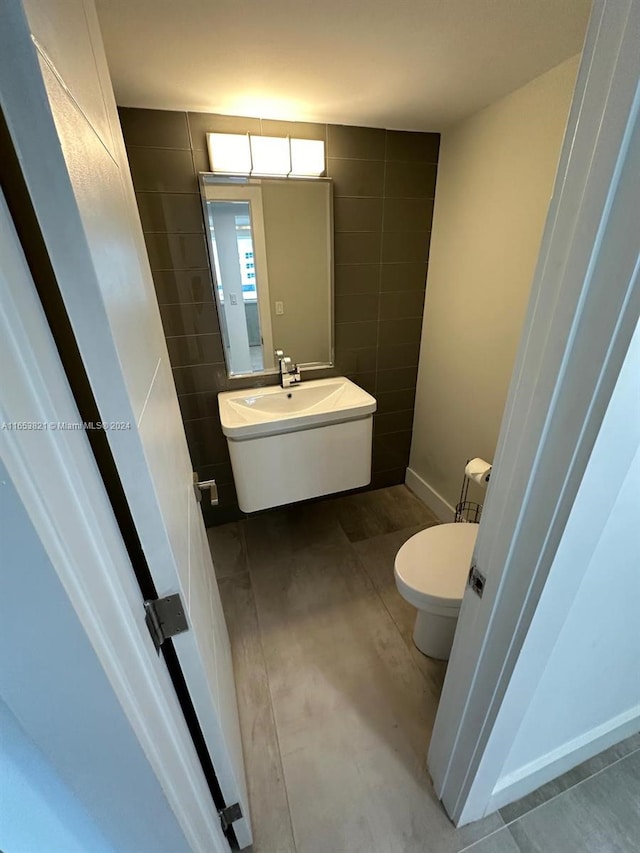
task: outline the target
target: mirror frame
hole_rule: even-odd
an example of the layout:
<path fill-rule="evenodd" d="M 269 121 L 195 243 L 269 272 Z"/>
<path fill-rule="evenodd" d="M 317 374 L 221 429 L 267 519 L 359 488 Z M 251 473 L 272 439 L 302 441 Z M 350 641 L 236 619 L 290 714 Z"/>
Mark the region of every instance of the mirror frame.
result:
<path fill-rule="evenodd" d="M 334 181 L 328 177 L 290 177 L 267 175 L 222 175 L 211 172 L 202 171 L 197 174 L 201 201 L 206 245 L 214 300 L 222 338 L 222 321 L 215 265 L 212 256 L 211 240 L 208 229 L 209 216 L 207 206 L 206 187 L 214 184 L 223 185 L 257 185 L 263 181 L 287 181 L 325 183 L 332 187 Z M 334 245 L 335 240 L 334 229 L 333 191 L 329 195 L 327 250 L 330 254 L 329 335 L 329 362 L 296 362 L 301 371 L 324 370 L 335 368 L 335 268 Z M 280 370 L 276 367 L 248 373 L 230 373 L 223 339 L 223 357 L 228 380 L 245 380 L 251 378 L 278 375 Z"/>

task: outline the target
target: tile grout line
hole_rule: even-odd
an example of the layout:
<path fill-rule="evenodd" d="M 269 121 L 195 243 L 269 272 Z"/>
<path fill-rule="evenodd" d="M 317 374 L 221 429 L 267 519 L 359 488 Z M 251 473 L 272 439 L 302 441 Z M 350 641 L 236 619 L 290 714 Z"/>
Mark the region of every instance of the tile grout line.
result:
<path fill-rule="evenodd" d="M 413 655 L 411 654 L 412 650 L 406 643 L 402 634 L 400 628 L 381 595 L 375 583 L 366 568 L 365 562 L 361 560 L 358 554 L 354 549 L 355 554 L 363 569 L 384 609 L 388 614 L 391 621 L 399 635 L 403 645 L 408 651 L 412 666 L 417 670 L 427 687 L 429 687 L 429 683 L 426 676 L 422 671 L 415 660 Z M 387 469 L 390 470 L 397 470 L 395 469 Z"/>
<path fill-rule="evenodd" d="M 509 836 L 520 852 L 521 849 L 512 833 L 509 831 L 508 824 L 505 823 L 497 829 L 478 839 L 471 844 L 459 849 L 456 853 L 467 853 L 467 851 L 473 851 L 474 848 L 483 843 L 488 839 L 506 830 Z"/>
<path fill-rule="evenodd" d="M 506 829 L 507 830 L 516 823 L 526 817 L 543 808 L 568 793 L 573 791 L 584 783 L 591 780 L 610 769 L 619 763 L 634 755 L 640 751 L 640 746 L 627 754 L 621 757 L 587 777 L 575 783 L 575 784 L 533 807 L 517 817 L 507 822 L 503 819 L 499 809 L 496 812 L 503 820 L 503 826 L 492 832 L 482 838 L 477 840 L 472 844 L 461 849 L 458 853 L 466 853 L 466 851 L 472 851 L 474 847 L 488 838 L 499 833 Z M 511 832 L 509 834 L 516 844 L 518 843 Z"/>
<path fill-rule="evenodd" d="M 357 551 L 353 546 L 352 541 L 350 543 L 357 559 L 371 583 L 383 607 L 388 614 L 401 639 L 402 643 L 408 650 L 412 665 L 417 669 L 425 683 L 429 686 L 429 682 L 415 660 L 412 651 L 411 647 L 407 645 L 405 641 L 399 626 L 381 595 L 375 582 L 367 570 L 365 561 L 361 559 Z M 413 525 L 395 532 L 400 532 L 418 525 Z M 397 469 L 384 469 L 381 473 L 388 470 L 398 470 Z"/>
<path fill-rule="evenodd" d="M 282 776 L 285 797 L 294 848 L 294 853 L 298 852 L 298 843 L 294 826 L 287 782 L 281 748 L 280 738 L 275 710 L 270 674 L 263 643 L 263 635 L 258 600 L 253 583 L 251 568 L 252 563 L 247 545 L 245 525 L 242 525 L 242 535 L 244 543 L 249 578 L 256 615 L 256 621 L 258 628 L 258 639 L 262 653 L 267 681 L 267 686 L 269 694 L 269 703 L 278 753 L 278 757 Z"/>
<path fill-rule="evenodd" d="M 598 776 L 614 767 L 621 762 L 640 752 L 640 746 L 625 755 L 618 758 L 614 761 L 592 774 L 580 780 L 573 785 L 558 793 L 515 818 L 505 823 L 505 828 L 507 828 L 523 818 L 535 812 L 565 795 Z"/>
<path fill-rule="evenodd" d="M 383 251 L 384 231 L 384 207 L 387 178 L 387 160 L 388 138 L 388 131 L 385 129 L 384 144 L 383 177 L 382 186 L 382 209 L 380 225 L 380 243 L 378 263 L 377 302 L 376 333 L 376 340 L 375 377 L 374 381 L 375 389 L 375 393 L 377 393 L 378 383 L 378 374 L 380 367 L 380 333 L 381 311 L 382 273 L 383 269 L 382 264 L 384 255 Z M 372 446 L 373 444 L 373 435 L 372 437 Z"/>

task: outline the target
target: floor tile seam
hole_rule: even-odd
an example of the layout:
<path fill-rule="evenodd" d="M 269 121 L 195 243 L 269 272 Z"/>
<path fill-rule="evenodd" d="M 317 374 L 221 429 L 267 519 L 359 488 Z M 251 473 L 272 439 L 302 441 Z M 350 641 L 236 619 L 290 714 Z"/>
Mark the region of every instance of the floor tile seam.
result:
<path fill-rule="evenodd" d="M 349 543 L 350 545 L 354 544 L 350 538 L 348 533 L 339 517 L 337 517 L 338 526 Z"/>
<path fill-rule="evenodd" d="M 305 554 L 317 555 L 327 551 L 347 548 L 344 542 L 335 544 L 319 546 L 309 546 L 293 550 L 287 550 L 280 553 L 270 554 L 265 561 L 265 564 L 271 565 L 275 562 L 281 562 L 304 559 Z M 249 570 L 250 577 L 252 575 L 251 568 Z M 352 543 L 345 543 L 349 545 Z"/>
<path fill-rule="evenodd" d="M 352 544 L 345 533 L 345 541 L 334 542 L 330 541 L 327 543 L 320 543 L 309 545 L 304 545 L 303 547 L 290 549 L 288 556 L 296 556 L 307 551 L 318 552 L 341 548 L 350 547 Z"/>
<path fill-rule="evenodd" d="M 227 580 L 231 578 L 243 578 L 244 576 L 249 574 L 248 568 L 242 571 L 231 572 L 227 574 L 216 574 L 216 580 L 219 581 L 223 580 Z"/>
<path fill-rule="evenodd" d="M 258 629 L 258 638 L 266 675 L 269 698 L 269 704 L 278 754 L 278 759 L 282 778 L 294 852 L 298 852 L 298 842 L 295 830 L 283 757 L 271 682 L 269 667 L 263 644 L 263 631 L 258 600 L 253 583 L 251 568 L 251 560 L 247 549 L 247 564 L 251 590 L 256 617 L 256 621 Z"/>
<path fill-rule="evenodd" d="M 430 686 L 429 681 L 424 673 L 418 665 L 412 653 L 412 649 L 406 642 L 402 634 L 400 627 L 394 617 L 382 596 L 375 581 L 366 568 L 365 562 L 360 557 L 352 542 L 353 551 L 365 574 L 369 580 L 374 591 L 382 606 L 387 613 L 400 638 L 402 645 L 406 649 L 412 665 L 419 673 L 427 688 Z"/>
<path fill-rule="evenodd" d="M 640 752 L 640 746 L 625 755 L 618 758 L 614 761 L 592 774 L 580 780 L 573 785 L 558 793 L 515 818 L 509 821 L 505 821 L 505 827 L 509 827 L 519 821 L 567 794 L 573 791 L 585 783 L 593 779 L 634 755 Z"/>
<path fill-rule="evenodd" d="M 477 839 L 471 844 L 459 849 L 456 853 L 473 853 L 474 848 L 483 843 L 488 839 L 497 835 L 502 832 L 506 832 L 520 852 L 522 849 L 511 832 L 508 824 L 504 823 L 504 824 L 481 838 Z"/>

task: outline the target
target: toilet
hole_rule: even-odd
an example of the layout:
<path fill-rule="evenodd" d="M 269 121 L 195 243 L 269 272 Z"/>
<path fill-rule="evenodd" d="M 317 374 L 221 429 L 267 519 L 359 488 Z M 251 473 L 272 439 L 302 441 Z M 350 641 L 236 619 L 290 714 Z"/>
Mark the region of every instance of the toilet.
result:
<path fill-rule="evenodd" d="M 470 567 L 479 524 L 473 523 L 448 523 L 427 528 L 411 537 L 399 550 L 395 559 L 394 574 L 399 593 L 418 610 L 413 635 L 414 643 L 421 652 L 430 657 L 443 660 L 449 659 L 460 608 Z"/>

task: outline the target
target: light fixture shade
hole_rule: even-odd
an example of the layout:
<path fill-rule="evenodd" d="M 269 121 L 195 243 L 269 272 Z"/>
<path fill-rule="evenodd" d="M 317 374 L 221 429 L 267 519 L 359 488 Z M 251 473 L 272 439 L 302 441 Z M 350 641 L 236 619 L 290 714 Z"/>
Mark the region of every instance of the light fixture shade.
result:
<path fill-rule="evenodd" d="M 323 174 L 325 170 L 324 141 L 319 140 L 294 139 L 293 137 L 290 141 L 291 151 L 291 159 L 292 163 L 291 174 L 299 176 L 319 176 Z"/>
<path fill-rule="evenodd" d="M 254 136 L 250 134 L 251 150 L 253 165 L 252 173 L 255 174 L 287 176 L 291 170 L 291 159 L 289 143 L 289 139 L 285 137 Z"/>
<path fill-rule="evenodd" d="M 251 153 L 248 134 L 207 133 L 207 141 L 211 171 L 223 174 L 250 174 L 252 169 Z"/>

